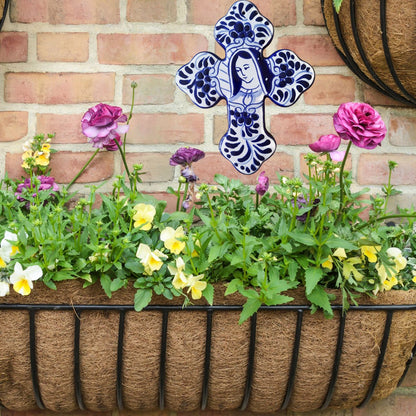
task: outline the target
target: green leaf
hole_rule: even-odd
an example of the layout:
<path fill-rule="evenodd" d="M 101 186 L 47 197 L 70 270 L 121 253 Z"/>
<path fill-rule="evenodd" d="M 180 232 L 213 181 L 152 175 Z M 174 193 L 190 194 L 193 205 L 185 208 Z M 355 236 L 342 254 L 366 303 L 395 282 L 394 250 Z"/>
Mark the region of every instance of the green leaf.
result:
<path fill-rule="evenodd" d="M 312 291 L 311 293 L 306 295 L 308 300 L 315 305 L 323 309 L 326 314 L 330 316 L 333 316 L 333 312 L 330 304 L 329 295 L 325 292 L 324 288 L 320 286 L 316 286 Z"/>
<path fill-rule="evenodd" d="M 307 295 L 311 294 L 323 276 L 323 270 L 319 268 L 309 268 L 305 271 L 305 275 L 306 295 Z"/>
<path fill-rule="evenodd" d="M 207 284 L 207 285 L 203 292 L 202 293 L 203 295 L 210 305 L 214 304 L 213 303 L 214 293 L 214 289 L 213 285 L 209 284 Z"/>
<path fill-rule="evenodd" d="M 152 296 L 152 289 L 138 289 L 136 293 L 134 299 L 134 307 L 136 311 L 140 311 L 144 308 L 150 303 Z"/>
<path fill-rule="evenodd" d="M 279 294 L 275 294 L 269 299 L 268 299 L 266 303 L 268 306 L 273 305 L 278 305 L 287 303 L 291 302 L 294 298 L 289 296 Z"/>
<path fill-rule="evenodd" d="M 333 0 L 333 2 L 336 12 L 339 13 L 342 3 L 343 0 Z"/>
<path fill-rule="evenodd" d="M 143 267 L 141 263 L 138 260 L 134 259 L 130 259 L 125 263 L 125 267 L 129 270 L 136 274 L 141 274 L 143 271 Z"/>
<path fill-rule="evenodd" d="M 257 312 L 261 305 L 261 301 L 257 298 L 249 298 L 245 304 L 244 303 L 243 309 L 240 315 L 239 324 L 241 324 Z"/>
<path fill-rule="evenodd" d="M 308 246 L 312 246 L 316 245 L 316 241 L 315 240 L 311 235 L 307 234 L 300 233 L 293 231 L 294 232 L 289 232 L 288 234 L 291 238 L 300 243 Z"/>
<path fill-rule="evenodd" d="M 240 279 L 233 279 L 232 281 L 228 283 L 225 293 L 225 296 L 232 294 L 239 290 L 239 289 L 243 287 L 243 285 Z"/>
<path fill-rule="evenodd" d="M 102 274 L 100 278 L 100 282 L 103 289 L 108 297 L 111 298 L 112 294 L 111 289 L 111 279 L 108 275 L 104 274 Z"/>
<path fill-rule="evenodd" d="M 296 280 L 297 274 L 299 267 L 298 263 L 295 261 L 291 261 L 289 264 L 288 269 L 289 279 L 293 281 Z"/>
<path fill-rule="evenodd" d="M 117 278 L 113 280 L 112 279 L 110 286 L 111 293 L 118 290 L 125 286 L 126 282 L 126 280 L 125 279 Z"/>
<path fill-rule="evenodd" d="M 346 240 L 337 237 L 331 236 L 324 244 L 330 248 L 342 248 L 350 250 L 354 250 L 357 249 L 357 246 L 353 244 Z"/>

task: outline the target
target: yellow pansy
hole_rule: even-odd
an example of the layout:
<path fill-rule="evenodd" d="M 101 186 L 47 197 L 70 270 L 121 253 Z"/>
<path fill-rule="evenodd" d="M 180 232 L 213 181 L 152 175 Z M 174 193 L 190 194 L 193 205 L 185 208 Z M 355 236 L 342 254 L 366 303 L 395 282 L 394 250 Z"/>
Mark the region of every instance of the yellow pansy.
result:
<path fill-rule="evenodd" d="M 398 248 L 394 247 L 390 247 L 392 248 L 387 249 L 387 255 L 393 259 L 395 264 L 395 268 L 397 272 L 399 272 L 405 268 L 407 264 L 407 262 L 406 258 L 402 255 L 402 251 Z"/>
<path fill-rule="evenodd" d="M 168 264 L 168 268 L 171 274 L 174 275 L 174 280 L 173 278 L 172 284 L 175 289 L 180 290 L 187 286 L 188 282 L 188 280 L 185 274 L 184 275 L 185 264 L 182 258 L 180 257 L 179 256 L 176 260 L 176 267 L 169 265 Z"/>
<path fill-rule="evenodd" d="M 337 257 L 342 260 L 343 259 L 347 258 L 347 256 L 344 248 L 338 248 L 333 254 L 333 256 Z"/>
<path fill-rule="evenodd" d="M 10 257 L 19 252 L 18 247 L 18 246 L 11 243 L 17 241 L 17 235 L 8 231 L 6 231 L 2 240 L 0 244 L 0 268 L 5 268 L 8 262 L 9 264 L 10 260 Z"/>
<path fill-rule="evenodd" d="M 202 296 L 202 291 L 206 288 L 207 284 L 206 280 L 205 282 L 200 280 L 204 277 L 204 274 L 203 274 L 195 276 L 191 275 L 188 278 L 187 286 L 189 286 L 188 293 L 191 291 L 192 298 L 196 300 L 196 299 L 200 299 Z"/>
<path fill-rule="evenodd" d="M 332 270 L 333 266 L 333 260 L 331 256 L 327 256 L 329 257 L 322 263 L 322 267 L 326 268 L 330 270 Z"/>
<path fill-rule="evenodd" d="M 370 263 L 374 263 L 377 262 L 377 253 L 380 251 L 381 247 L 382 246 L 371 246 L 365 245 L 367 246 L 361 246 L 361 252 L 362 256 L 368 257 L 367 258 Z"/>
<path fill-rule="evenodd" d="M 164 242 L 164 246 L 173 253 L 178 255 L 182 252 L 185 247 L 185 242 L 181 240 L 185 237 L 185 234 L 182 225 L 175 230 L 171 227 L 167 227 L 161 232 L 160 239 Z"/>
<path fill-rule="evenodd" d="M 33 281 L 39 279 L 43 274 L 41 267 L 37 265 L 31 266 L 24 270 L 19 262 L 17 262 L 14 267 L 14 271 L 10 277 L 10 281 L 13 286 L 14 290 L 24 296 L 29 295 L 33 286 Z"/>
<path fill-rule="evenodd" d="M 398 281 L 396 277 L 394 276 L 390 278 L 383 281 L 382 283 L 385 290 L 391 290 L 393 286 L 397 285 L 398 283 Z"/>
<path fill-rule="evenodd" d="M 348 279 L 351 275 L 351 273 L 356 281 L 361 281 L 364 277 L 362 273 L 361 273 L 356 269 L 355 265 L 360 264 L 361 264 L 361 259 L 358 257 L 353 257 L 347 259 L 343 261 L 343 269 L 342 273 L 345 279 Z"/>
<path fill-rule="evenodd" d="M 148 245 L 141 243 L 138 248 L 136 255 L 141 261 L 141 262 L 144 267 L 146 274 L 151 275 L 155 271 L 160 270 L 163 264 L 163 259 L 168 258 L 165 254 L 158 250 L 152 251 Z"/>
<path fill-rule="evenodd" d="M 8 295 L 10 291 L 10 286 L 8 282 L 4 281 L 0 281 L 0 297 L 2 297 Z"/>
<path fill-rule="evenodd" d="M 150 204 L 139 203 L 134 207 L 135 213 L 133 216 L 134 224 L 135 229 L 140 226 L 142 230 L 149 231 L 152 227 L 152 222 L 156 213 L 156 210 L 154 206 Z"/>

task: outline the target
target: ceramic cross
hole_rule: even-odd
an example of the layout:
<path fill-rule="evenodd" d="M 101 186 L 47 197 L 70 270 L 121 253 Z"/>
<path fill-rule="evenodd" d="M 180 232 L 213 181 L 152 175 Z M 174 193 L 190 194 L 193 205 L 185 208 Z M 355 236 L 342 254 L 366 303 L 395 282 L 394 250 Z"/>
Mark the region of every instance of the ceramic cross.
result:
<path fill-rule="evenodd" d="M 187 64 L 181 67 L 176 74 L 176 82 L 179 88 L 188 95 L 195 104 L 202 108 L 212 107 L 222 99 L 227 100 L 228 112 L 228 130 L 221 140 L 219 146 L 221 154 L 231 162 L 238 171 L 244 174 L 253 174 L 259 169 L 263 162 L 272 156 L 276 148 L 275 140 L 266 129 L 264 118 L 264 101 L 267 96 L 277 105 L 286 107 L 295 103 L 301 94 L 313 84 L 314 72 L 311 66 L 297 57 L 292 51 L 283 49 L 277 51 L 268 57 L 263 57 L 263 50 L 273 38 L 273 27 L 270 21 L 261 15 L 253 3 L 244 0 L 235 2 L 224 17 L 218 21 L 215 27 L 215 39 L 225 50 L 225 58 L 221 59 L 211 52 L 200 52 Z"/>

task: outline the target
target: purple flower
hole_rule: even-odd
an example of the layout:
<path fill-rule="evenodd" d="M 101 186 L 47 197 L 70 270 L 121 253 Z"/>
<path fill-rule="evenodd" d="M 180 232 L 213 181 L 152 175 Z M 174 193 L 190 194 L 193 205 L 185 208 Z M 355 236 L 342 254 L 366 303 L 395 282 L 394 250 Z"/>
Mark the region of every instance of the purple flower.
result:
<path fill-rule="evenodd" d="M 33 187 L 30 178 L 26 178 L 24 182 L 18 185 L 15 194 L 16 198 L 20 201 L 27 201 L 22 195 L 25 189 L 29 189 L 37 187 L 37 190 L 41 191 L 46 190 L 50 190 L 56 193 L 59 189 L 58 185 L 55 182 L 53 177 L 45 176 L 41 175 L 36 177 L 37 181 L 39 181 L 39 185 L 33 184 Z M 36 198 L 36 191 L 31 195 Z"/>
<path fill-rule="evenodd" d="M 192 162 L 196 162 L 205 157 L 205 153 L 198 149 L 190 147 L 182 147 L 177 150 L 171 157 L 169 162 L 171 166 L 175 166 L 180 165 L 184 167 L 191 166 Z"/>
<path fill-rule="evenodd" d="M 258 183 L 255 188 L 256 193 L 261 196 L 263 196 L 267 191 L 269 187 L 269 178 L 265 175 L 265 171 L 262 171 L 259 176 L 258 179 Z"/>
<path fill-rule="evenodd" d="M 297 198 L 296 202 L 299 209 L 307 207 L 309 204 L 309 196 L 307 200 L 301 195 L 300 194 Z M 315 198 L 313 202 L 312 208 L 310 212 L 310 216 L 314 215 L 317 209 L 318 203 L 319 205 L 320 200 L 319 198 Z M 305 222 L 307 218 L 309 212 L 305 212 L 304 214 L 296 216 L 297 221 Z M 292 199 L 292 205 L 294 205 L 294 201 Z"/>
<path fill-rule="evenodd" d="M 109 143 L 107 144 L 103 144 L 103 147 L 108 151 L 116 151 L 119 149 L 116 143 L 116 141 L 118 142 L 121 147 L 122 145 L 122 141 L 120 137 L 118 137 L 114 139 Z"/>
<path fill-rule="evenodd" d="M 194 173 L 191 167 L 188 166 L 181 170 L 181 176 L 185 178 L 187 182 L 195 182 L 199 179 L 198 178 Z"/>
<path fill-rule="evenodd" d="M 341 140 L 337 135 L 330 134 L 328 135 L 324 135 L 320 137 L 317 141 L 309 145 L 310 149 L 315 152 L 317 153 L 326 152 L 331 152 L 337 150 L 340 144 Z"/>
<path fill-rule="evenodd" d="M 361 148 L 369 149 L 373 149 L 378 145 L 380 145 L 386 134 L 386 127 L 379 113 L 369 105 L 365 103 L 348 102 L 341 105 L 333 118 L 335 129 L 341 138 L 345 140 L 350 140 L 355 145 Z"/>
<path fill-rule="evenodd" d="M 121 125 L 117 124 L 127 122 L 127 116 L 122 113 L 122 108 L 100 103 L 87 111 L 82 118 L 81 122 L 83 134 L 89 138 L 94 148 L 107 148 L 110 146 L 115 145 L 114 140 L 119 139 L 121 135 L 127 132 L 129 127 L 128 125 Z"/>
<path fill-rule="evenodd" d="M 336 151 L 332 151 L 329 153 L 332 161 L 335 162 L 339 162 L 343 161 L 343 160 L 345 156 L 345 151 L 341 151 L 335 150 Z"/>

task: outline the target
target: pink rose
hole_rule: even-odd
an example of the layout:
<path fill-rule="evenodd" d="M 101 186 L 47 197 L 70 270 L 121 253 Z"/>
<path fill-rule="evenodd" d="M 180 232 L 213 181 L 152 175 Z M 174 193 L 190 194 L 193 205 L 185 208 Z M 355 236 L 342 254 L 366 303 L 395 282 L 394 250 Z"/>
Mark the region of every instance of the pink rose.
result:
<path fill-rule="evenodd" d="M 127 116 L 122 113 L 122 108 L 101 103 L 89 109 L 84 115 L 81 121 L 83 134 L 89 138 L 93 146 L 97 148 L 107 148 L 115 145 L 114 140 L 119 139 L 121 135 L 127 132 L 129 127 L 128 125 L 120 125 L 117 123 L 123 123 L 127 122 Z"/>
<path fill-rule="evenodd" d="M 320 137 L 317 141 L 309 145 L 310 149 L 315 152 L 319 153 L 324 152 L 331 152 L 337 150 L 339 146 L 341 141 L 340 137 L 337 136 L 332 134 L 328 134 L 330 135 L 324 135 Z"/>
<path fill-rule="evenodd" d="M 341 138 L 345 140 L 350 140 L 356 146 L 367 149 L 374 149 L 384 138 L 386 134 L 386 127 L 379 113 L 369 105 L 365 103 L 348 102 L 341 105 L 333 118 L 335 129 Z"/>

